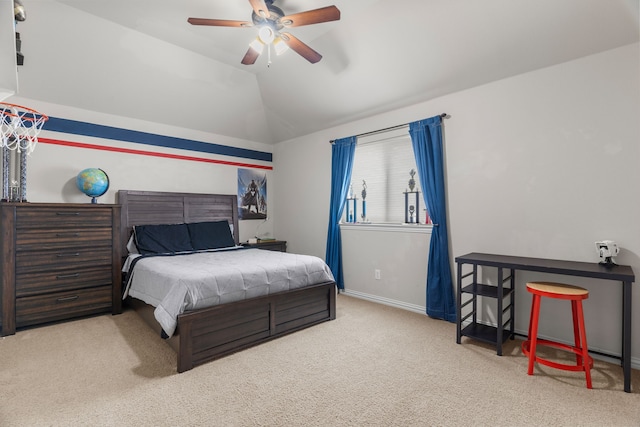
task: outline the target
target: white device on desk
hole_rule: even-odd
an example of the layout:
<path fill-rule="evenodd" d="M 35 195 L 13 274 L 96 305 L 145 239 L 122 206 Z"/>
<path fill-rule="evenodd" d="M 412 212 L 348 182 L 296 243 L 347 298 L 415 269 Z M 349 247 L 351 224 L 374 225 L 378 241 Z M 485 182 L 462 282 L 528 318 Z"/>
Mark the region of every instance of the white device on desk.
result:
<path fill-rule="evenodd" d="M 601 260 L 600 264 L 610 267 L 616 265 L 618 265 L 612 259 L 619 254 L 619 248 L 615 242 L 611 240 L 602 240 L 604 241 L 595 242 L 597 252 Z"/>

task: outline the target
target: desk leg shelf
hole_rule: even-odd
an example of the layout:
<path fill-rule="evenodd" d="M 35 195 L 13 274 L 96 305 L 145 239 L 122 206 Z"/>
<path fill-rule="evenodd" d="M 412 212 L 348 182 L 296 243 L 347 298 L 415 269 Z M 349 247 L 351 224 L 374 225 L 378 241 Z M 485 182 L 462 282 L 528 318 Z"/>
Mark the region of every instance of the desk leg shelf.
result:
<path fill-rule="evenodd" d="M 506 278 L 502 267 L 498 269 L 497 282 L 495 286 L 484 284 L 478 282 L 478 264 L 473 264 L 472 272 L 462 275 L 462 263 L 458 262 L 457 274 L 457 343 L 461 344 L 461 337 L 465 336 L 495 345 L 497 354 L 502 356 L 502 345 L 509 338 L 514 339 L 514 308 L 515 300 L 514 295 L 515 273 L 513 269 L 509 269 Z M 496 326 L 489 326 L 478 322 L 478 302 L 479 298 L 488 298 L 496 300 Z M 472 282 L 464 287 L 462 282 L 471 276 Z M 470 323 L 463 328 L 461 324 L 470 318 Z M 470 297 L 463 301 L 463 295 Z M 463 315 L 463 309 L 468 311 Z M 470 305 L 470 312 L 466 307 Z M 502 319 L 507 316 L 506 322 Z M 505 287 L 505 283 L 510 284 Z"/>
<path fill-rule="evenodd" d="M 509 330 L 502 330 L 502 340 L 498 342 L 498 332 L 496 327 L 486 325 L 477 323 L 472 323 L 461 330 L 461 335 L 494 345 L 502 344 L 508 340 L 512 335 Z"/>

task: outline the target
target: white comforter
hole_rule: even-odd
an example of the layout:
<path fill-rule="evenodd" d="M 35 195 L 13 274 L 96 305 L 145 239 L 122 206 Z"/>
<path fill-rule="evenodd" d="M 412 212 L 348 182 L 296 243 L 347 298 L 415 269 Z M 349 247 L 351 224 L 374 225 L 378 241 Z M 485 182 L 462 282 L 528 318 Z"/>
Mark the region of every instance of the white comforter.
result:
<path fill-rule="evenodd" d="M 125 294 L 143 301 L 156 307 L 154 314 L 166 334 L 172 336 L 177 325 L 177 316 L 186 311 L 250 298 L 334 280 L 333 276 L 328 266 L 318 257 L 256 249 L 241 249 L 229 251 L 198 253 L 185 255 L 148 257 L 138 260 L 134 268 Z"/>

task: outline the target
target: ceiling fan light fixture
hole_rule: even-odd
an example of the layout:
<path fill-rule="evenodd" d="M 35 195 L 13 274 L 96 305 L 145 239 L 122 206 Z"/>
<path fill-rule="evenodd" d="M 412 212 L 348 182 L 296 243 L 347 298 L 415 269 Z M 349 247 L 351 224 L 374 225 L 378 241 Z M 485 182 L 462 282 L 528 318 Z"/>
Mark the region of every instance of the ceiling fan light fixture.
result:
<path fill-rule="evenodd" d="M 266 25 L 265 25 L 260 28 L 258 35 L 259 39 L 265 44 L 269 44 L 274 41 L 275 35 L 273 30 L 270 26 Z"/>
<path fill-rule="evenodd" d="M 282 38 L 279 36 L 275 38 L 273 43 L 274 49 L 277 55 L 280 55 L 287 51 L 289 48 Z"/>
<path fill-rule="evenodd" d="M 257 37 L 256 39 L 252 41 L 249 45 L 251 48 L 260 54 L 263 52 L 265 44 L 259 39 Z"/>

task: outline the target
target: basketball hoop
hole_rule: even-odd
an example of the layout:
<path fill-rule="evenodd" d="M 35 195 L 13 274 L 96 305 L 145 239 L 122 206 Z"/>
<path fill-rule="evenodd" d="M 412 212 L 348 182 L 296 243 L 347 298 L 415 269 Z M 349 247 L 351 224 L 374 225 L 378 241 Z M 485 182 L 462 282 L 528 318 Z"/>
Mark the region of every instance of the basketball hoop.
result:
<path fill-rule="evenodd" d="M 35 110 L 15 104 L 4 103 L 0 102 L 0 137 L 1 146 L 19 152 L 32 153 L 38 141 L 37 137 L 41 130 L 44 123 L 48 120 L 48 116 L 42 114 Z"/>
<path fill-rule="evenodd" d="M 26 202 L 27 164 L 27 156 L 33 152 L 38 141 L 37 137 L 48 117 L 32 109 L 14 104 L 0 102 L 0 146 L 2 150 L 1 162 L 2 178 L 2 197 L 0 201 Z"/>

